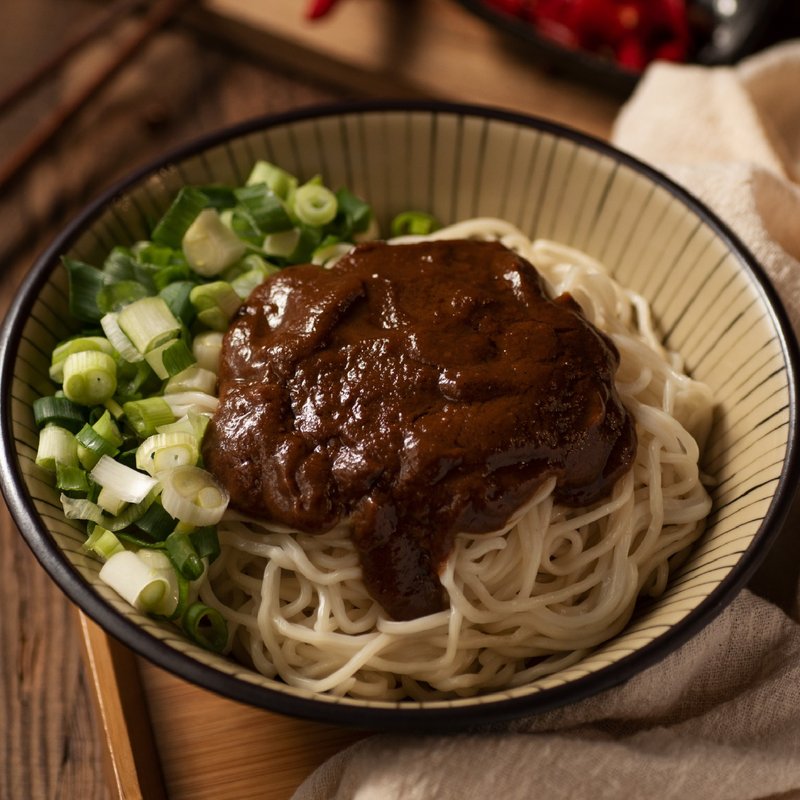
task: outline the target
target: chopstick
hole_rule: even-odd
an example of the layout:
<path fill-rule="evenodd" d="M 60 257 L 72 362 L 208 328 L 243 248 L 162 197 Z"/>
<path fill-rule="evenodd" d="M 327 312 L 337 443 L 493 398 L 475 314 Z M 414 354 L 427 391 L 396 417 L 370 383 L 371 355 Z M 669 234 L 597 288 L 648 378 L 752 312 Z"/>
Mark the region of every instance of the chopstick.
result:
<path fill-rule="evenodd" d="M 33 90 L 46 79 L 54 74 L 55 70 L 80 49 L 95 38 L 120 17 L 126 16 L 144 4 L 144 0 L 116 0 L 90 21 L 88 25 L 63 44 L 60 49 L 47 58 L 0 96 L 0 114 L 19 101 L 29 92 Z"/>
<path fill-rule="evenodd" d="M 19 174 L 96 92 L 109 82 L 154 34 L 175 17 L 188 0 L 156 0 L 150 6 L 143 22 L 135 34 L 130 37 L 114 55 L 113 59 L 94 75 L 77 95 L 58 106 L 34 128 L 17 149 L 0 166 L 0 192 Z M 95 23 L 15 86 L 3 98 L 4 108 L 17 101 L 24 93 L 37 85 L 56 67 L 65 61 L 92 38 L 107 28 L 123 11 L 127 13 L 142 4 L 143 0 L 122 0 L 112 5 Z"/>

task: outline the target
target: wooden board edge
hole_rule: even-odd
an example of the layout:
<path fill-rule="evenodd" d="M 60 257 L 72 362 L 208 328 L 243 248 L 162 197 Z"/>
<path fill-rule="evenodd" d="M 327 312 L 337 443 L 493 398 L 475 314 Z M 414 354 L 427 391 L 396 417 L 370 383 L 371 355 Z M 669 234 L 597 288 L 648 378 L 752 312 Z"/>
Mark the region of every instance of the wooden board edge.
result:
<path fill-rule="evenodd" d="M 79 610 L 78 615 L 84 659 L 91 684 L 90 691 L 103 732 L 108 785 L 113 797 L 120 800 L 168 800 L 160 761 L 156 748 L 145 695 L 140 679 L 135 655 L 123 645 L 108 635 Z"/>

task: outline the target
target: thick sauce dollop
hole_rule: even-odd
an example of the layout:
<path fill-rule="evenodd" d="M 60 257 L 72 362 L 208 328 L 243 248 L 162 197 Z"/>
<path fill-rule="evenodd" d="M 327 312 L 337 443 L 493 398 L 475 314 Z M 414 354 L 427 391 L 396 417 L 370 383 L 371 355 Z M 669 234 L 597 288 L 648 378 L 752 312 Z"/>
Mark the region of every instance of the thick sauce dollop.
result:
<path fill-rule="evenodd" d="M 550 300 L 533 265 L 498 243 L 457 240 L 401 245 L 362 243 L 330 269 L 307 265 L 285 268 L 252 292 L 225 336 L 220 370 L 219 405 L 203 442 L 204 464 L 229 488 L 232 507 L 309 532 L 321 532 L 350 519 L 367 589 L 393 619 L 411 619 L 442 609 L 445 597 L 437 574 L 450 553 L 456 532 L 491 532 L 501 528 L 547 478 L 556 476 L 556 500 L 581 507 L 605 496 L 631 463 L 637 446 L 633 425 L 612 384 L 619 357 L 612 341 L 590 324 L 569 295 Z"/>

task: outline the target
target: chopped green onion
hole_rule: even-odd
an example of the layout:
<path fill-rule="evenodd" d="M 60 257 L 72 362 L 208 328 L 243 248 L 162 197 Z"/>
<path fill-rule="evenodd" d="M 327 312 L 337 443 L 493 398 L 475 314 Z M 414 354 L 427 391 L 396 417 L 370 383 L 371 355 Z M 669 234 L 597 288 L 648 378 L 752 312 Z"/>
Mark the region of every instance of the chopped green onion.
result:
<path fill-rule="evenodd" d="M 55 424 L 51 424 L 44 427 L 40 432 L 35 461 L 36 465 L 50 472 L 55 472 L 59 464 L 74 467 L 78 465 L 77 444 L 75 437 L 69 430 Z"/>
<path fill-rule="evenodd" d="M 117 312 L 127 305 L 150 294 L 149 289 L 136 279 L 105 284 L 97 295 L 97 302 L 99 309 L 106 314 L 110 312 Z"/>
<path fill-rule="evenodd" d="M 420 211 L 406 211 L 395 216 L 390 223 L 390 230 L 392 238 L 405 235 L 427 235 L 436 230 L 439 226 L 437 220 L 433 215 Z"/>
<path fill-rule="evenodd" d="M 143 470 L 151 475 L 156 476 L 161 472 L 181 466 L 189 465 L 193 466 L 197 464 L 199 457 L 199 441 L 193 432 L 184 432 L 176 431 L 167 433 L 157 433 L 150 436 L 142 442 L 137 451 L 136 458 L 137 468 Z"/>
<path fill-rule="evenodd" d="M 118 317 L 118 322 L 120 327 L 140 353 L 146 354 L 151 350 L 178 336 L 181 329 L 181 323 L 176 318 L 163 298 L 159 296 L 149 296 L 136 301 L 121 310 Z"/>
<path fill-rule="evenodd" d="M 207 558 L 209 563 L 213 563 L 219 555 L 221 550 L 216 526 L 205 526 L 196 529 L 188 534 L 198 555 L 202 558 Z"/>
<path fill-rule="evenodd" d="M 289 230 L 293 225 L 292 220 L 281 198 L 264 183 L 247 186 L 236 190 L 236 198 L 240 205 L 239 213 L 245 212 L 253 226 L 260 232 L 264 234 Z"/>
<path fill-rule="evenodd" d="M 103 455 L 114 457 L 119 451 L 119 443 L 103 435 L 93 426 L 86 424 L 75 436 L 78 447 L 78 458 L 85 469 L 91 470 Z"/>
<path fill-rule="evenodd" d="M 56 461 L 55 467 L 56 475 L 56 488 L 65 493 L 72 493 L 71 496 L 87 495 L 89 489 L 89 485 L 86 471 L 77 465 L 66 464 L 62 462 Z"/>
<path fill-rule="evenodd" d="M 120 532 L 136 522 L 146 511 L 152 503 L 156 496 L 156 491 L 149 494 L 141 503 L 128 505 L 123 512 L 115 516 L 105 514 L 98 504 L 86 498 L 72 498 L 63 493 L 59 497 L 65 516 L 69 519 L 78 519 L 91 521 L 115 532 Z"/>
<path fill-rule="evenodd" d="M 96 502 L 100 509 L 113 517 L 116 517 L 121 514 L 128 504 L 125 499 L 116 494 L 114 490 L 106 487 L 101 487 L 95 502 Z"/>
<path fill-rule="evenodd" d="M 125 550 L 123 545 L 115 534 L 107 529 L 95 524 L 94 529 L 83 545 L 85 549 L 95 554 L 105 561 L 117 553 Z"/>
<path fill-rule="evenodd" d="M 216 373 L 218 372 L 223 340 L 223 333 L 220 331 L 208 331 L 199 334 L 194 337 L 192 344 L 192 348 L 198 367 L 206 369 Z"/>
<path fill-rule="evenodd" d="M 182 372 L 195 363 L 194 357 L 186 342 L 182 339 L 176 339 L 159 346 L 147 353 L 145 358 L 155 372 L 160 378 L 165 379 Z"/>
<path fill-rule="evenodd" d="M 145 533 L 157 541 L 164 541 L 169 534 L 174 530 L 177 522 L 173 517 L 166 512 L 159 501 L 155 501 L 136 522 L 136 526 Z"/>
<path fill-rule="evenodd" d="M 181 466 L 160 475 L 163 488 L 161 498 L 165 510 L 182 523 L 197 526 L 215 525 L 219 522 L 227 506 L 228 496 L 226 491 L 209 472 L 194 466 Z"/>
<path fill-rule="evenodd" d="M 255 163 L 246 182 L 247 187 L 258 184 L 264 184 L 282 200 L 286 200 L 297 185 L 297 179 L 289 173 L 281 168 L 266 161 L 260 160 Z"/>
<path fill-rule="evenodd" d="M 186 611 L 182 620 L 183 627 L 188 636 L 199 645 L 214 652 L 222 652 L 227 644 L 228 635 L 226 623 L 220 612 L 199 602 L 194 602 Z"/>
<path fill-rule="evenodd" d="M 120 327 L 118 319 L 118 313 L 114 312 L 109 312 L 104 315 L 100 321 L 101 326 L 108 340 L 114 348 L 125 361 L 133 363 L 141 361 L 143 357 Z"/>
<path fill-rule="evenodd" d="M 194 363 L 187 368 L 169 378 L 164 387 L 164 394 L 189 391 L 197 391 L 211 395 L 215 394 L 217 386 L 217 376 L 215 372 L 204 368 Z"/>
<path fill-rule="evenodd" d="M 215 276 L 244 256 L 247 251 L 245 243 L 229 228 L 225 225 L 215 209 L 205 208 L 197 217 L 187 230 L 183 238 L 182 245 L 183 251 L 190 266 L 200 275 L 207 277 Z"/>
<path fill-rule="evenodd" d="M 167 554 L 178 572 L 188 580 L 195 580 L 202 576 L 205 567 L 194 546 L 187 532 L 175 531 L 167 537 L 165 542 Z"/>
<path fill-rule="evenodd" d="M 67 270 L 68 281 L 69 312 L 73 317 L 85 322 L 97 322 L 102 317 L 103 313 L 98 306 L 97 301 L 98 294 L 106 282 L 106 277 L 103 272 L 95 267 L 80 261 L 66 257 L 61 260 Z"/>
<path fill-rule="evenodd" d="M 163 400 L 168 404 L 172 411 L 175 418 L 179 418 L 191 412 L 213 414 L 218 406 L 218 398 L 215 396 L 196 391 L 189 391 L 185 392 L 174 392 L 163 396 Z"/>
<path fill-rule="evenodd" d="M 81 336 L 66 340 L 55 347 L 51 356 L 51 365 L 49 371 L 50 378 L 59 383 L 63 382 L 63 373 L 64 363 L 69 355 L 86 351 L 101 351 L 115 358 L 118 354 L 109 340 L 101 336 Z"/>
<path fill-rule="evenodd" d="M 132 551 L 123 550 L 111 556 L 101 568 L 98 574 L 99 578 L 139 611 L 152 611 L 159 608 L 165 596 L 170 590 L 170 584 L 163 572 L 147 564 Z"/>
<path fill-rule="evenodd" d="M 40 428 L 51 423 L 67 429 L 74 433 L 82 427 L 85 422 L 85 415 L 80 406 L 63 396 L 47 396 L 39 398 L 33 402 L 33 409 L 35 424 Z"/>
<path fill-rule="evenodd" d="M 338 206 L 336 196 L 331 190 L 324 186 L 311 183 L 306 183 L 295 190 L 293 201 L 293 210 L 300 222 L 312 226 L 325 226 L 335 218 Z"/>
<path fill-rule="evenodd" d="M 154 434 L 161 425 L 172 423 L 177 419 L 168 403 L 161 397 L 150 397 L 139 400 L 130 401 L 123 404 L 123 409 L 128 422 L 140 438 L 145 438 Z"/>
<path fill-rule="evenodd" d="M 152 477 L 122 464 L 107 455 L 102 455 L 90 473 L 90 478 L 97 484 L 105 489 L 109 489 L 117 497 L 129 503 L 140 503 L 154 489 L 158 482 Z"/>
<path fill-rule="evenodd" d="M 181 244 L 185 233 L 201 211 L 208 206 L 208 197 L 196 187 L 187 187 L 181 188 L 172 204 L 155 227 L 152 233 L 152 241 L 177 250 L 181 248 Z"/>
<path fill-rule="evenodd" d="M 63 390 L 66 398 L 83 405 L 92 405 L 101 404 L 113 396 L 117 386 L 116 363 L 112 357 L 101 351 L 83 351 L 66 356 L 63 367 Z"/>
<path fill-rule="evenodd" d="M 190 300 L 190 295 L 192 288 L 196 285 L 193 281 L 182 280 L 171 283 L 159 291 L 159 295 L 166 302 L 172 313 L 176 318 L 185 325 L 189 326 L 194 320 L 196 313 L 195 309 Z"/>
<path fill-rule="evenodd" d="M 190 298 L 197 311 L 198 320 L 213 330 L 222 331 L 226 330 L 231 319 L 238 310 L 241 304 L 241 299 L 228 282 L 219 280 L 211 283 L 199 285 L 193 288 L 190 294 Z"/>
<path fill-rule="evenodd" d="M 299 229 L 293 228 L 291 230 L 279 233 L 270 234 L 265 237 L 262 244 L 262 248 L 268 256 L 280 258 L 289 258 L 293 252 L 297 249 L 300 238 L 300 233 Z"/>
<path fill-rule="evenodd" d="M 373 220 L 371 206 L 346 189 L 339 189 L 336 194 L 338 210 L 335 227 L 340 239 L 351 239 L 354 234 L 362 234 L 368 231 Z"/>

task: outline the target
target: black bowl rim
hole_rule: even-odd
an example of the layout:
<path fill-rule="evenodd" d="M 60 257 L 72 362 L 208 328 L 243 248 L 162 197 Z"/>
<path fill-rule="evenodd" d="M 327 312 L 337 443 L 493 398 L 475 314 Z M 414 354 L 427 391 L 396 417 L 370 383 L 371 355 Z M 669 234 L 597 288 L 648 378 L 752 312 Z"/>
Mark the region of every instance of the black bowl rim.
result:
<path fill-rule="evenodd" d="M 586 698 L 623 682 L 671 653 L 713 620 L 736 595 L 760 565 L 788 515 L 800 473 L 797 442 L 799 346 L 782 303 L 760 264 L 732 231 L 707 206 L 654 167 L 594 137 L 552 121 L 491 106 L 433 101 L 371 100 L 307 106 L 286 112 L 256 117 L 207 134 L 171 150 L 128 175 L 88 204 L 40 255 L 19 288 L 0 332 L 0 474 L 7 505 L 20 531 L 34 555 L 64 593 L 106 632 L 149 661 L 188 681 L 232 700 L 291 716 L 344 726 L 390 731 L 451 731 L 547 711 Z M 19 469 L 12 438 L 10 394 L 15 356 L 25 322 L 37 295 L 59 263 L 59 258 L 105 207 L 147 176 L 227 140 L 281 125 L 336 115 L 382 113 L 393 111 L 449 114 L 517 124 L 570 140 L 609 158 L 656 182 L 701 218 L 734 252 L 761 290 L 779 336 L 785 357 L 790 398 L 789 442 L 777 489 L 756 535 L 726 579 L 687 616 L 651 642 L 623 659 L 575 681 L 520 697 L 485 698 L 456 705 L 372 707 L 300 697 L 260 686 L 221 672 L 163 643 L 106 603 L 77 572 L 54 543 L 31 502 Z"/>

